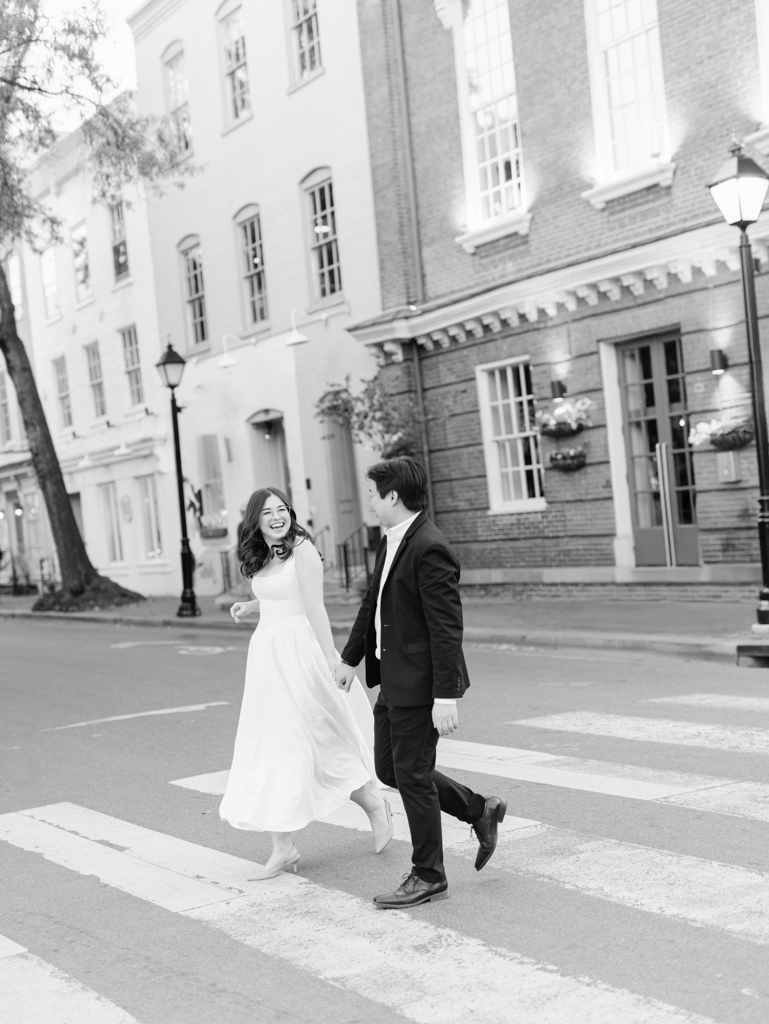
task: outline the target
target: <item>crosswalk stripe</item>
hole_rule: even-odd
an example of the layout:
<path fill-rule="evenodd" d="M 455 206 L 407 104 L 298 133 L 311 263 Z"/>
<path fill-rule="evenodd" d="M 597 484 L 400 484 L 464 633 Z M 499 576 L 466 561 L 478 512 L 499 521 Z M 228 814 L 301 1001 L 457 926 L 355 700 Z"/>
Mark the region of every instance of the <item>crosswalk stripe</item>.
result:
<path fill-rule="evenodd" d="M 212 795 L 222 795 L 225 790 L 229 771 L 222 771 L 173 781 L 171 784 Z M 327 823 L 360 831 L 370 831 L 370 824 L 364 813 L 355 803 L 349 802 L 321 820 Z M 386 793 L 391 808 L 395 839 L 407 842 L 411 841 L 408 823 L 400 794 L 389 789 Z M 448 848 L 466 841 L 468 837 L 469 826 L 446 814 L 442 814 L 442 827 L 444 847 Z M 539 824 L 534 820 L 507 815 L 499 827 L 502 833 Z"/>
<path fill-rule="evenodd" d="M 185 858 L 179 866 L 185 872 L 201 868 L 204 881 L 196 883 L 212 891 L 219 885 L 218 900 L 200 900 L 195 908 L 181 909 L 177 893 L 168 901 L 155 889 L 149 894 L 145 883 L 129 888 L 125 879 L 136 877 L 116 870 L 93 870 L 104 864 L 85 850 L 89 846 L 129 863 L 146 854 L 154 860 L 144 866 L 169 878 L 174 872 L 154 862 L 173 863 L 182 841 L 69 804 L 57 805 L 0 816 L 0 838 L 38 853 L 84 875 L 96 873 L 104 882 L 211 926 L 239 942 L 290 963 L 343 990 L 351 991 L 391 1008 L 419 1024 L 447 1024 L 474 1018 L 486 1024 L 564 1024 L 616 1024 L 617 1020 L 661 1024 L 713 1024 L 708 1019 L 647 997 L 595 981 L 562 975 L 556 969 L 402 912 L 378 912 L 370 901 L 309 882 L 289 879 L 289 885 L 257 884 L 253 892 L 239 896 L 223 888 L 232 876 L 218 877 L 220 865 L 237 860 L 204 847 L 183 843 Z M 19 822 L 37 827 L 34 844 Z M 477 995 L 479 979 L 483 979 L 483 1006 L 481 1018 Z M 103 846 L 106 841 L 124 847 L 125 853 Z M 254 865 L 240 861 L 244 873 Z M 185 886 L 194 879 L 178 875 Z M 76 848 L 61 839 L 78 840 Z"/>
<path fill-rule="evenodd" d="M 440 767 L 471 771 L 500 779 L 505 778 L 606 795 L 666 803 L 761 821 L 769 821 L 769 785 L 737 782 L 733 780 L 604 762 L 578 759 L 536 751 L 441 739 L 437 759 Z M 175 780 L 170 784 L 211 795 L 221 796 L 226 788 L 228 769 Z M 360 809 L 348 805 L 325 821 L 366 831 L 368 824 Z M 447 846 L 467 839 L 466 827 L 457 825 L 455 819 L 444 815 L 444 839 Z M 403 815 L 403 809 L 397 797 L 390 797 L 395 818 L 396 838 L 410 841 Z M 508 817 L 503 824 L 503 830 L 524 827 L 527 819 L 512 820 Z"/>
<path fill-rule="evenodd" d="M 689 694 L 685 695 L 674 695 L 649 699 L 646 703 L 709 707 L 720 709 L 727 709 L 751 711 L 769 711 L 769 698 L 756 697 L 728 694 Z"/>
<path fill-rule="evenodd" d="M 135 1018 L 110 1001 L 4 937 L 0 935 L 0 1024 L 138 1024 Z"/>
<path fill-rule="evenodd" d="M 709 749 L 748 753 L 769 754 L 769 730 L 743 727 L 730 727 L 701 723 L 587 712 L 567 712 L 561 714 L 510 721 L 506 724 L 574 733 L 604 736 L 621 739 L 701 747 Z"/>
<path fill-rule="evenodd" d="M 541 825 L 502 837 L 492 862 L 494 867 L 517 874 L 552 880 L 571 890 L 643 911 L 722 931 L 761 945 L 769 944 L 769 874 L 727 864 L 616 840 L 601 839 L 571 831 Z M 467 843 L 453 851 L 470 859 L 476 855 L 474 845 Z"/>

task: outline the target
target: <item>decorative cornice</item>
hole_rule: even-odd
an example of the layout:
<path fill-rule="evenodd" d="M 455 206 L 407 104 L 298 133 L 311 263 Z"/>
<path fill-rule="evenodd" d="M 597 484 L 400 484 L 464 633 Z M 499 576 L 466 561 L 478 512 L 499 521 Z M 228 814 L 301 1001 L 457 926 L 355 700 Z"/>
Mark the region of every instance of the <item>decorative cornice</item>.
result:
<path fill-rule="evenodd" d="M 403 345 L 413 340 L 428 351 L 452 346 L 499 333 L 503 328 L 550 319 L 579 309 L 665 291 L 674 283 L 690 284 L 695 269 L 709 277 L 716 273 L 718 263 L 735 272 L 739 267 L 737 231 L 724 223 L 718 223 L 511 283 L 413 316 L 349 328 L 354 337 L 362 343 L 379 347 L 396 362 L 403 361 Z M 764 263 L 769 259 L 769 214 L 768 210 L 750 231 L 754 255 Z"/>
<path fill-rule="evenodd" d="M 149 0 L 132 13 L 126 20 L 133 34 L 134 41 L 138 42 L 149 34 L 155 27 L 186 2 L 186 0 Z"/>

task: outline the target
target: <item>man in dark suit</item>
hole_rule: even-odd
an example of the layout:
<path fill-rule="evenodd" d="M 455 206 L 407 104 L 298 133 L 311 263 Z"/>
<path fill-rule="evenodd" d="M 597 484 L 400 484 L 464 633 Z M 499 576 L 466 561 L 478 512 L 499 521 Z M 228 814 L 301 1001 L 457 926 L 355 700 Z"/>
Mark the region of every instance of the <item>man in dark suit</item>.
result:
<path fill-rule="evenodd" d="M 368 469 L 370 504 L 385 532 L 377 553 L 372 581 L 358 613 L 336 674 L 338 686 L 349 691 L 356 667 L 365 656 L 367 686 L 381 688 L 374 710 L 376 771 L 381 782 L 399 790 L 408 819 L 413 847 L 413 872 L 395 892 L 373 898 L 380 908 L 408 907 L 449 896 L 444 867 L 440 811 L 444 811 L 473 826 L 480 845 L 474 866 L 480 871 L 496 849 L 498 826 L 506 813 L 506 802 L 498 797 L 485 798 L 435 770 L 437 741 L 458 728 L 457 702 L 470 685 L 462 649 L 463 622 L 459 586 L 459 565 L 444 536 L 427 517 L 426 475 L 421 465 L 409 457 L 396 457 Z"/>

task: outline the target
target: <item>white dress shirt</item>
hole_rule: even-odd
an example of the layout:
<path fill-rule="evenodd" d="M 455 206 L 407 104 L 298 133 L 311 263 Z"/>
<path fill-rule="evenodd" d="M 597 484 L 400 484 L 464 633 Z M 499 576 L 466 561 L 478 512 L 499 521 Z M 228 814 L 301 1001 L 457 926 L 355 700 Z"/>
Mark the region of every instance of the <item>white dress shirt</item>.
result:
<path fill-rule="evenodd" d="M 385 583 L 399 547 L 409 528 L 421 512 L 417 512 L 409 518 L 397 525 L 385 530 L 385 535 L 387 542 L 387 551 L 381 577 L 375 613 L 376 657 L 381 660 L 381 635 L 382 631 L 381 618 L 381 597 Z M 456 704 L 455 699 L 448 699 L 434 698 L 434 703 Z"/>

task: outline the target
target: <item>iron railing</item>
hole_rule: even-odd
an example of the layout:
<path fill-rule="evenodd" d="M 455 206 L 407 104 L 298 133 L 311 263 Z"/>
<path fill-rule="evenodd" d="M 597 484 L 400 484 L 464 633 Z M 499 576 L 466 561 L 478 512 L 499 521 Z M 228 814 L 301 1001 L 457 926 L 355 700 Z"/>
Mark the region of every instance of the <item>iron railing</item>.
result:
<path fill-rule="evenodd" d="M 370 585 L 375 553 L 381 536 L 380 527 L 372 527 L 362 524 L 343 541 L 336 546 L 337 556 L 337 580 L 340 587 L 347 591 L 357 586 Z"/>

